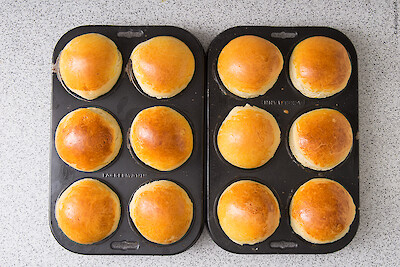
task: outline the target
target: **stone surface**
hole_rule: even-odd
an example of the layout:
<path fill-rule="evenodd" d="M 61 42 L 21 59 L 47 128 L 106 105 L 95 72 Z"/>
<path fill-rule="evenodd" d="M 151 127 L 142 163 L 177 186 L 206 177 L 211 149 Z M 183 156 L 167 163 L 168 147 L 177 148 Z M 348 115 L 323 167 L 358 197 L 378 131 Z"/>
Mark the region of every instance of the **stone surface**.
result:
<path fill-rule="evenodd" d="M 362 265 L 398 266 L 400 259 L 400 155 L 400 79 L 399 14 L 400 4 L 396 1 L 332 1 L 328 4 L 323 1 L 196 1 L 192 0 L 180 1 L 165 0 L 131 1 L 42 1 L 37 0 L 19 1 L 1 0 L 0 6 L 0 168 L 2 176 L 0 186 L 1 215 L 0 220 L 0 254 L 2 266 L 19 265 L 59 266 L 72 265 L 96 266 L 143 265 L 147 266 L 184 265 L 225 266 L 269 265 L 286 266 L 351 266 Z M 185 252 L 174 256 L 87 256 L 74 254 L 62 248 L 52 236 L 48 223 L 49 189 L 49 159 L 51 80 L 51 61 L 52 51 L 58 39 L 68 30 L 86 24 L 122 25 L 173 25 L 187 29 L 200 39 L 205 49 L 219 32 L 236 25 L 302 26 L 330 26 L 343 32 L 351 39 L 357 50 L 359 62 L 360 140 L 360 179 L 361 219 L 358 232 L 353 241 L 341 251 L 326 255 L 237 255 L 226 252 L 213 243 L 206 230 L 195 245 Z"/>

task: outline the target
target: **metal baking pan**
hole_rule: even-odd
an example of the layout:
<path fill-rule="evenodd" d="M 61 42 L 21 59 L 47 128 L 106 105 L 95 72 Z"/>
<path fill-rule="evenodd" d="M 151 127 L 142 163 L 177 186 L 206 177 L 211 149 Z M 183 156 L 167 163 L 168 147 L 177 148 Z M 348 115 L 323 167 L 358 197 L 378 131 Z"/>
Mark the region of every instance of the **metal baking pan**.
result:
<path fill-rule="evenodd" d="M 219 246 L 230 252 L 248 254 L 300 254 L 310 253 L 314 254 L 334 252 L 343 248 L 350 242 L 355 235 L 359 224 L 359 158 L 358 135 L 358 80 L 357 57 L 355 49 L 350 40 L 342 33 L 335 29 L 324 27 L 278 27 L 254 26 L 248 27 L 242 26 L 228 29 L 220 34 L 213 40 L 208 49 L 207 92 L 207 101 L 206 118 L 207 128 L 206 173 L 207 225 L 212 238 Z M 356 215 L 348 233 L 341 239 L 333 243 L 320 245 L 309 243 L 293 232 L 289 219 L 289 207 L 292 195 L 305 182 L 316 177 L 326 177 L 337 181 L 346 188 L 352 197 L 356 206 Z M 217 206 L 219 198 L 225 188 L 233 182 L 242 179 L 251 179 L 267 185 L 274 193 L 279 203 L 281 214 L 280 224 L 276 231 L 266 241 L 253 245 L 239 245 L 230 240 L 221 229 L 217 216 Z M 288 143 L 288 132 L 294 120 L 299 116 L 307 111 L 322 107 L 334 108 L 344 114 L 350 123 L 353 131 L 354 141 L 352 150 L 346 160 L 336 167 L 329 171 L 315 171 L 301 166 L 292 155 Z M 278 47 L 284 57 L 284 67 L 275 85 L 265 94 L 256 98 L 246 99 L 236 97 L 225 88 L 217 73 L 217 59 L 223 47 L 231 40 L 242 35 L 255 35 L 267 39 Z M 274 157 L 264 165 L 258 168 L 248 170 L 238 168 L 226 162 L 220 154 L 216 145 L 216 139 L 219 127 L 232 108 L 236 106 L 243 106 L 247 103 L 265 109 L 275 117 L 281 130 L 281 142 Z M 334 39 L 342 43 L 349 53 L 352 66 L 352 73 L 346 88 L 336 95 L 323 99 L 312 99 L 304 96 L 294 88 L 289 78 L 288 61 L 295 46 L 303 40 L 312 36 L 326 36 Z"/>
<path fill-rule="evenodd" d="M 205 74 L 205 56 L 203 48 L 197 39 L 187 31 L 180 28 L 169 26 L 98 26 L 83 26 L 71 30 L 61 37 L 54 50 L 53 57 L 52 120 L 50 150 L 50 223 L 52 232 L 57 241 L 65 248 L 76 253 L 87 254 L 126 254 L 149 255 L 167 255 L 180 253 L 193 245 L 198 238 L 203 227 L 204 163 L 203 149 L 204 137 L 204 96 Z M 123 135 L 123 143 L 119 154 L 113 162 L 102 169 L 91 173 L 77 171 L 63 162 L 58 155 L 55 149 L 54 140 L 56 127 L 63 116 L 77 108 L 90 106 L 100 107 L 110 112 L 119 122 Z M 55 204 L 59 194 L 75 181 L 85 177 L 90 177 L 98 179 L 111 187 L 120 198 L 122 211 L 119 225 L 116 231 L 109 237 L 97 243 L 89 245 L 84 245 L 76 243 L 67 238 L 58 226 L 55 217 Z M 57 68 L 56 63 L 59 53 L 70 40 L 85 33 L 100 33 L 114 41 L 122 55 L 125 69 L 113 89 L 108 93 L 92 101 L 85 101 L 64 88 L 57 76 Z M 194 142 L 193 151 L 188 161 L 175 170 L 167 172 L 158 171 L 143 164 L 130 153 L 127 139 L 129 128 L 136 114 L 147 107 L 162 105 L 171 107 L 178 111 L 187 118 L 193 130 Z M 167 179 L 175 182 L 186 190 L 194 205 L 194 215 L 192 223 L 187 233 L 181 240 L 169 245 L 159 245 L 146 240 L 135 228 L 129 216 L 128 207 L 132 195 L 142 184 L 161 179 Z M 164 35 L 173 36 L 184 42 L 191 50 L 195 58 L 195 72 L 192 79 L 187 88 L 172 98 L 159 100 L 145 95 L 134 81 L 130 81 L 133 75 L 128 75 L 129 69 L 129 57 L 136 45 L 153 37 Z"/>

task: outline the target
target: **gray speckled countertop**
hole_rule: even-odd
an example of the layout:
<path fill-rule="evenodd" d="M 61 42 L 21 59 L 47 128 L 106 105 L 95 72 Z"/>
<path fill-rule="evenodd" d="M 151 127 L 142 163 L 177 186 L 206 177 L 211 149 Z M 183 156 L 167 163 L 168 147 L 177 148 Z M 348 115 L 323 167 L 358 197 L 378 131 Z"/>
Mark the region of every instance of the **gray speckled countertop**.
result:
<path fill-rule="evenodd" d="M 331 1 L 330 5 L 321 1 L 247 1 L 233 1 L 195 0 L 177 1 L 170 0 L 130 1 L 72 1 L 16 1 L 2 0 L 0 4 L 0 168 L 1 175 L 0 190 L 0 265 L 37 265 L 42 266 L 57 265 L 114 266 L 135 265 L 139 266 L 184 265 L 230 266 L 263 265 L 294 266 L 325 265 L 350 266 L 361 265 L 398 266 L 400 262 L 400 155 L 400 78 L 399 15 L 400 3 L 396 1 Z M 237 255 L 226 252 L 214 244 L 206 230 L 195 245 L 185 252 L 174 256 L 87 256 L 74 254 L 62 248 L 52 236 L 48 223 L 49 187 L 49 157 L 51 82 L 51 58 L 53 49 L 58 39 L 67 31 L 75 27 L 88 24 L 121 25 L 170 25 L 182 27 L 193 33 L 202 43 L 205 49 L 219 32 L 236 25 L 302 26 L 330 26 L 343 32 L 351 39 L 357 50 L 359 63 L 360 191 L 360 209 L 361 219 L 359 229 L 353 241 L 341 251 L 326 255 Z"/>

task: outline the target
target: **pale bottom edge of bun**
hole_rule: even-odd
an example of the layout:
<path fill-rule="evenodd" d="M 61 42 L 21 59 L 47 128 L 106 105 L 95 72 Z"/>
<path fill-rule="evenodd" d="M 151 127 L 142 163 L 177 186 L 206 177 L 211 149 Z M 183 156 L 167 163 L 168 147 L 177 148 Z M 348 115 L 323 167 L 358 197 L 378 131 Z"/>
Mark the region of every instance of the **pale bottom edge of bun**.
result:
<path fill-rule="evenodd" d="M 226 89 L 232 93 L 233 94 L 242 98 L 254 98 L 264 94 L 274 86 L 279 77 L 279 73 L 275 80 L 273 80 L 269 83 L 262 87 L 259 91 L 252 93 L 243 92 L 235 87 L 232 87 L 230 88 L 223 82 Z"/>
<path fill-rule="evenodd" d="M 143 92 L 151 97 L 158 98 L 156 99 L 170 98 L 175 96 L 184 90 L 188 85 L 192 78 L 192 76 L 188 82 L 186 82 L 180 86 L 177 87 L 169 92 L 159 92 L 153 89 L 153 87 L 142 82 L 140 77 L 139 77 L 135 75 L 137 81 L 140 87 Z"/>
<path fill-rule="evenodd" d="M 144 160 L 145 159 L 134 150 L 132 143 L 133 145 L 132 134 L 129 134 L 129 138 L 130 146 L 133 152 L 140 161 L 144 164 L 159 171 L 165 172 L 174 170 L 178 168 L 188 161 L 188 160 L 191 156 L 193 152 L 193 145 L 191 152 L 180 162 L 168 168 L 160 168 L 157 163 L 154 162 L 154 160 Z M 137 117 L 137 115 L 132 123 L 132 125 L 134 124 Z"/>
<path fill-rule="evenodd" d="M 157 163 L 155 163 L 153 159 L 150 163 L 150 161 L 145 161 L 141 155 L 137 155 L 139 154 L 134 150 L 132 146 L 131 145 L 133 151 L 138 159 L 143 163 L 148 166 L 159 171 L 166 172 L 174 170 L 178 168 L 184 164 L 189 159 L 193 152 L 193 147 L 192 150 L 188 156 L 180 162 L 168 168 L 163 168 L 159 167 Z M 132 143 L 132 140 L 129 141 Z"/>
<path fill-rule="evenodd" d="M 304 85 L 302 81 L 295 76 L 297 76 L 294 65 L 290 59 L 289 68 L 289 75 L 293 85 L 297 90 L 305 96 L 309 98 L 326 98 L 334 95 L 338 93 L 344 89 L 346 87 L 347 83 L 342 87 L 342 86 L 339 88 L 335 90 L 331 90 L 330 92 L 318 91 L 316 92 L 312 91 Z"/>
<path fill-rule="evenodd" d="M 103 168 L 109 164 L 115 159 L 119 152 L 121 145 L 122 144 L 120 144 L 118 149 L 115 149 L 112 155 L 113 156 L 110 156 L 108 160 L 103 163 L 104 164 L 99 165 L 92 169 L 87 169 L 85 170 L 78 168 L 76 163 L 70 163 L 66 161 L 62 158 L 60 157 L 63 161 L 65 163 L 71 167 L 79 171 L 88 172 L 94 172 L 99 170 Z"/>
<path fill-rule="evenodd" d="M 315 164 L 304 156 L 302 152 L 298 148 L 296 144 L 296 136 L 297 130 L 296 132 L 295 126 L 297 122 L 297 118 L 296 120 L 291 127 L 289 133 L 289 146 L 291 151 L 293 155 L 299 163 L 303 166 L 314 170 L 321 171 L 326 171 L 331 169 L 335 167 L 344 160 L 344 159 L 339 162 L 339 163 L 329 166 L 325 167 L 321 167 Z"/>
<path fill-rule="evenodd" d="M 302 228 L 301 224 L 296 221 L 298 220 L 293 219 L 291 213 L 290 216 L 290 223 L 293 230 L 293 231 L 305 240 L 311 243 L 318 244 L 325 244 L 332 243 L 344 237 L 348 232 L 350 228 L 350 227 L 345 228 L 344 230 L 337 235 L 333 239 L 324 241 L 319 240 L 315 238 L 310 235 Z"/>
<path fill-rule="evenodd" d="M 280 217 L 280 215 L 278 221 L 278 222 L 274 230 L 271 234 L 267 235 L 264 236 L 257 239 L 250 240 L 244 241 L 240 241 L 232 238 L 228 236 L 230 240 L 234 241 L 233 242 L 238 244 L 242 246 L 245 245 L 253 245 L 259 243 L 260 243 L 266 240 L 275 233 L 275 232 L 279 225 Z"/>
<path fill-rule="evenodd" d="M 231 237 L 228 236 L 233 242 L 242 246 L 245 245 L 252 245 L 263 242 L 264 241 L 269 237 L 270 237 L 270 235 L 268 236 L 261 238 L 255 240 L 242 242 L 231 238 Z"/>

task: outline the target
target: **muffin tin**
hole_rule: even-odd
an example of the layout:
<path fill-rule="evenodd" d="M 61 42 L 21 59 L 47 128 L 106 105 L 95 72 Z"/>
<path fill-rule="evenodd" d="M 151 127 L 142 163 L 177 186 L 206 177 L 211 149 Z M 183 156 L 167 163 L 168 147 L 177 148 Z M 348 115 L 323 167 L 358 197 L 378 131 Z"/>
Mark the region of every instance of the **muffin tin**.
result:
<path fill-rule="evenodd" d="M 164 255 L 180 253 L 192 246 L 199 236 L 203 227 L 204 163 L 204 118 L 205 56 L 202 46 L 195 37 L 185 30 L 176 27 L 166 26 L 83 26 L 71 30 L 61 37 L 54 50 L 53 59 L 52 122 L 51 130 L 50 169 L 50 223 L 53 234 L 57 241 L 65 248 L 76 253 L 87 254 L 115 254 Z M 57 154 L 54 143 L 55 131 L 61 118 L 71 111 L 81 107 L 98 107 L 104 109 L 114 116 L 119 123 L 123 134 L 123 141 L 120 152 L 114 161 L 105 167 L 97 171 L 89 173 L 76 170 L 64 163 Z M 78 180 L 87 177 L 95 178 L 103 182 L 116 192 L 121 202 L 121 218 L 117 230 L 109 237 L 97 243 L 89 245 L 78 244 L 68 239 L 58 226 L 55 217 L 55 204 L 58 197 L 69 185 Z M 123 70 L 116 84 L 111 91 L 100 97 L 91 101 L 84 100 L 65 88 L 57 72 L 57 59 L 60 52 L 68 42 L 75 37 L 87 33 L 99 33 L 111 39 L 117 46 L 123 57 Z M 141 162 L 130 149 L 128 134 L 130 126 L 135 116 L 142 110 L 148 107 L 162 105 L 170 107 L 182 114 L 189 122 L 192 128 L 194 140 L 192 155 L 183 165 L 174 170 L 166 172 L 157 171 Z M 143 184 L 162 179 L 171 180 L 184 188 L 193 202 L 194 210 L 192 224 L 184 237 L 175 243 L 168 245 L 161 245 L 150 242 L 140 235 L 130 218 L 128 208 L 131 198 L 137 189 Z M 184 42 L 191 50 L 195 58 L 195 72 L 192 79 L 187 88 L 177 95 L 168 99 L 158 99 L 148 96 L 141 91 L 131 72 L 129 56 L 136 45 L 153 37 L 163 35 L 173 36 Z"/>
<path fill-rule="evenodd" d="M 208 50 L 208 72 L 206 121 L 207 125 L 206 163 L 207 190 L 207 223 L 212 239 L 223 249 L 236 253 L 261 254 L 276 254 L 327 253 L 339 250 L 347 245 L 355 235 L 359 224 L 359 163 L 358 156 L 359 152 L 358 143 L 358 76 L 356 51 L 350 40 L 342 33 L 334 29 L 325 27 L 275 27 L 255 26 L 253 27 L 235 27 L 227 30 L 218 35 L 211 43 Z M 345 187 L 352 197 L 356 206 L 356 215 L 348 233 L 341 239 L 333 243 L 320 245 L 309 243 L 293 232 L 289 218 L 289 207 L 292 195 L 305 182 L 316 177 L 325 177 L 335 180 Z M 239 245 L 230 240 L 221 229 L 217 216 L 217 206 L 219 198 L 226 187 L 234 182 L 243 179 L 250 179 L 261 183 L 269 187 L 274 193 L 278 200 L 281 213 L 280 224 L 275 233 L 263 242 L 252 245 Z M 254 35 L 262 37 L 270 41 L 280 49 L 284 59 L 284 67 L 275 85 L 265 94 L 256 98 L 246 99 L 235 96 L 226 89 L 220 79 L 217 72 L 217 59 L 223 47 L 231 40 L 242 35 Z M 288 143 L 288 135 L 290 127 L 296 118 L 302 114 L 311 110 L 324 107 L 338 110 L 347 118 L 351 125 L 354 137 L 352 150 L 345 161 L 330 171 L 315 171 L 302 166 L 297 162 L 290 150 Z M 265 109 L 276 118 L 281 131 L 281 142 L 273 158 L 264 165 L 255 169 L 243 169 L 233 166 L 224 159 L 218 150 L 216 142 L 218 131 L 223 121 L 233 107 L 248 104 Z M 349 53 L 352 66 L 352 73 L 346 88 L 336 95 L 323 99 L 314 99 L 303 96 L 292 84 L 289 77 L 288 63 L 294 47 L 303 40 L 312 36 L 326 36 L 334 39 L 342 43 Z"/>

